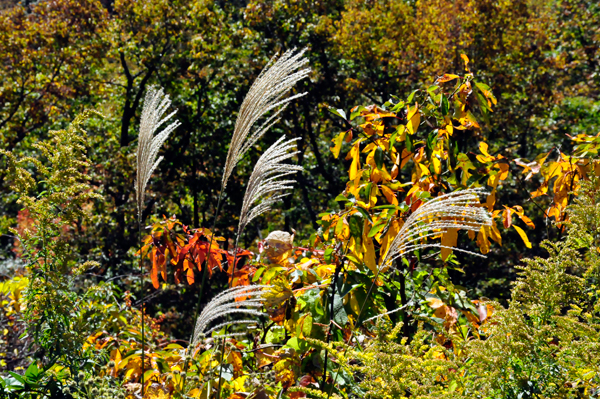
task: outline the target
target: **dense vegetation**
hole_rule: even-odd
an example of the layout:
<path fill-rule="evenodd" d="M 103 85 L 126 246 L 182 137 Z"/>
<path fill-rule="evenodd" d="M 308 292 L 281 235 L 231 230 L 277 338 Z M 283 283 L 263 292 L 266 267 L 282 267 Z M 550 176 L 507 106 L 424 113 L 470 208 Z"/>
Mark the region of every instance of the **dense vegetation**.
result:
<path fill-rule="evenodd" d="M 0 397 L 15 398 L 399 398 L 600 398 L 600 5 L 591 0 L 367 0 L 251 0 L 49 0 L 0 3 Z"/>

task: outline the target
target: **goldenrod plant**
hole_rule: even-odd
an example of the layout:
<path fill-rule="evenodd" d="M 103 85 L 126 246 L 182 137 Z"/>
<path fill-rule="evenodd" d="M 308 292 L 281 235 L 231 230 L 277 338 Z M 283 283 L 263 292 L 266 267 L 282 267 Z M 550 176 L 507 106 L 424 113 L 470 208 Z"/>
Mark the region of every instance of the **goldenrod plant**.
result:
<path fill-rule="evenodd" d="M 23 249 L 23 258 L 26 262 L 28 285 L 23 294 L 22 312 L 26 325 L 26 332 L 33 342 L 31 355 L 34 360 L 27 376 L 37 384 L 43 384 L 51 392 L 60 392 L 62 381 L 77 375 L 86 362 L 84 344 L 92 327 L 89 319 L 79 317 L 87 306 L 85 296 L 75 283 L 77 278 L 89 269 L 97 266 L 98 262 L 86 261 L 73 251 L 70 245 L 71 237 L 78 234 L 77 227 L 87 224 L 90 214 L 90 205 L 103 198 L 89 185 L 89 176 L 86 172 L 91 165 L 86 155 L 86 132 L 81 125 L 96 112 L 88 111 L 78 116 L 66 129 L 49 132 L 49 139 L 32 145 L 37 151 L 34 155 L 18 158 L 10 152 L 0 150 L 0 154 L 6 157 L 11 187 L 19 197 L 19 202 L 28 212 L 33 221 L 32 227 L 21 231 L 13 230 Z M 21 384 L 20 389 L 26 393 L 26 384 Z"/>

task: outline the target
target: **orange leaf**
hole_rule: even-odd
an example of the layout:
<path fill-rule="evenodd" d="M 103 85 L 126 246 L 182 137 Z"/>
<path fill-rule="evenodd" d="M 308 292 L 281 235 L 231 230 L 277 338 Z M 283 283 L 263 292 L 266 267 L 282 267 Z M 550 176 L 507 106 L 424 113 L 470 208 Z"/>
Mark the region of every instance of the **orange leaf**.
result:
<path fill-rule="evenodd" d="M 153 264 L 150 275 L 151 275 L 151 280 L 154 287 L 155 288 L 159 288 L 158 275 L 158 268 L 159 270 L 158 261 L 158 256 L 156 255 L 157 249 L 155 246 L 152 250 L 151 256 L 153 263 Z"/>
<path fill-rule="evenodd" d="M 183 261 L 183 266 L 184 270 L 186 273 L 188 284 L 192 285 L 195 281 L 193 266 L 189 260 L 185 259 Z"/>
<path fill-rule="evenodd" d="M 530 218 L 529 218 L 523 214 L 522 213 L 519 217 L 528 227 L 535 228 L 535 225 Z"/>
<path fill-rule="evenodd" d="M 508 209 L 505 209 L 503 212 L 503 217 L 502 215 L 503 223 L 504 227 L 508 229 L 509 228 L 511 227 L 512 223 L 512 211 Z"/>

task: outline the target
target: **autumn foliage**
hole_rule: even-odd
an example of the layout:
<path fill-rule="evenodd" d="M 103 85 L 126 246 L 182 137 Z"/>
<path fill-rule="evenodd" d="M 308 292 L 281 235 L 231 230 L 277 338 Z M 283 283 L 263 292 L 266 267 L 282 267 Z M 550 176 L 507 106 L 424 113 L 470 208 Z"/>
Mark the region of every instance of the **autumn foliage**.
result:
<path fill-rule="evenodd" d="M 599 120 L 600 32 L 599 5 L 589 0 L 414 1 L 296 0 L 276 1 L 55 0 L 2 5 L 0 24 L 0 398 L 202 398 L 595 398 L 600 396 Z M 147 178 L 140 183 L 140 125 L 145 126 L 150 153 Z M 144 110 L 148 92 L 157 94 L 159 114 L 149 125 Z M 265 73 L 277 60 L 297 57 L 286 71 Z M 279 143 L 285 144 L 267 161 L 263 157 Z M 264 204 L 259 213 L 248 219 L 249 209 Z M 171 129 L 160 141 L 152 141 L 163 128 Z M 261 179 L 259 164 L 270 166 Z"/>

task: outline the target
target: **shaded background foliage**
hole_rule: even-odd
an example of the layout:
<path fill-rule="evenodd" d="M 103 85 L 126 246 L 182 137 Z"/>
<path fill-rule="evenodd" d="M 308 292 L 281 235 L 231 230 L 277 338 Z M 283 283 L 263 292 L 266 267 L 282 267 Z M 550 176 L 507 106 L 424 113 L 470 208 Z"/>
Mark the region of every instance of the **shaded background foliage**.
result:
<path fill-rule="evenodd" d="M 232 240 L 248 174 L 260 153 L 281 134 L 299 138 L 297 162 L 305 168 L 295 192 L 280 207 L 284 210 L 251 223 L 242 241 L 247 248 L 273 227 L 297 230 L 299 242 L 316 230 L 319 211 L 339 207 L 334 199 L 343 190 L 347 165 L 330 154 L 331 139 L 349 126 L 327 111 L 330 106 L 348 111 L 357 104 L 382 104 L 395 95 L 404 96 L 443 72 L 463 70 L 460 53 L 468 55 L 479 79 L 490 86 L 499 103 L 479 133 L 490 145 L 489 154 L 529 160 L 555 147 L 569 150 L 566 134 L 598 131 L 600 39 L 599 4 L 589 0 L 379 1 L 329 0 L 309 1 L 115 0 L 53 0 L 36 2 L 4 3 L 0 16 L 0 142 L 3 148 L 25 155 L 32 151 L 31 142 L 46 136 L 48 129 L 62 127 L 84 108 L 95 108 L 106 116 L 88 127 L 92 183 L 107 200 L 96 204 L 94 218 L 73 235 L 78 253 L 101 264 L 89 273 L 102 278 L 115 278 L 124 287 L 135 273 L 132 261 L 136 242 L 135 203 L 133 190 L 135 134 L 144 93 L 150 84 L 159 84 L 170 94 L 182 125 L 165 144 L 164 159 L 150 185 L 151 194 L 145 214 L 155 219 L 175 214 L 186 225 L 211 227 L 219 184 L 236 113 L 252 81 L 273 54 L 295 47 L 307 47 L 313 74 L 295 89 L 309 93 L 286 110 L 281 121 L 252 151 L 233 176 L 237 183 L 228 186 L 225 204 L 215 230 Z M 514 267 L 525 254 L 518 234 L 510 233 L 501 247 L 493 246 L 486 266 L 461 257 L 466 273 L 452 276 L 474 295 L 506 300 L 508 282 L 514 278 Z M 528 193 L 540 182 L 523 180 L 518 166 L 511 163 L 512 175 L 499 192 L 501 204 L 522 205 L 538 227 L 529 234 L 533 243 L 559 236 L 560 232 L 546 223 L 542 212 L 550 201 L 544 197 L 531 199 Z M 3 262 L 13 258 L 13 239 L 6 227 L 16 225 L 18 207 L 6 181 L 4 168 L 0 168 L 1 237 Z M 163 290 L 149 302 L 164 312 L 194 297 L 194 288 Z M 460 151 L 477 148 L 478 137 L 459 137 Z"/>

